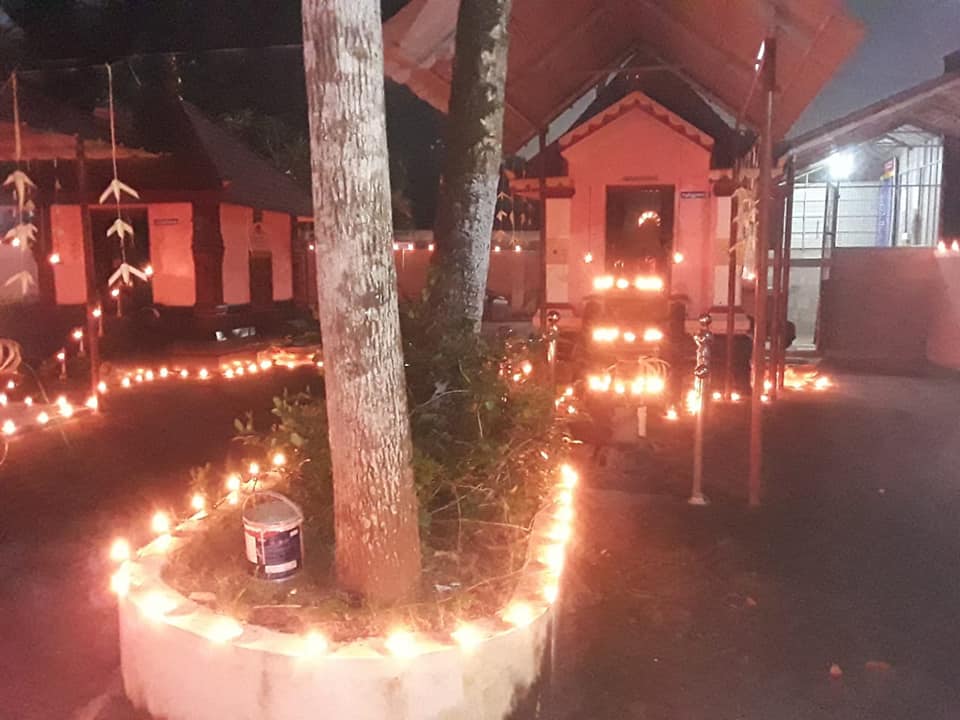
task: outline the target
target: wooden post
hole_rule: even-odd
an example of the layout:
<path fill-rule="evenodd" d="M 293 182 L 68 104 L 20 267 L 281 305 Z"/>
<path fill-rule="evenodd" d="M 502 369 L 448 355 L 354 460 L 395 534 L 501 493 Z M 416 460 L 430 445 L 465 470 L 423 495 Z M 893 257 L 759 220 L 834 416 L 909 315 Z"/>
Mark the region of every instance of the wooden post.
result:
<path fill-rule="evenodd" d="M 737 246 L 739 228 L 735 220 L 737 213 L 738 201 L 735 196 L 731 200 L 731 208 L 730 235 L 728 243 L 728 275 L 726 325 L 724 371 L 724 391 L 728 400 L 733 390 L 733 364 L 737 269 L 736 244 Z"/>
<path fill-rule="evenodd" d="M 538 138 L 538 146 L 540 162 L 539 173 L 540 226 L 539 230 L 540 236 L 539 260 L 540 270 L 540 287 L 539 298 L 540 326 L 543 332 L 546 332 L 547 300 L 547 217 L 546 194 L 546 159 L 545 155 L 546 141 L 546 128 L 541 128 Z"/>
<path fill-rule="evenodd" d="M 99 367 L 100 362 L 99 333 L 99 323 L 93 312 L 99 304 L 95 262 L 95 257 L 90 214 L 86 160 L 83 137 L 77 136 L 76 154 L 82 227 L 82 239 L 84 258 L 84 268 L 86 295 L 85 322 L 85 336 L 90 367 L 90 393 L 92 397 L 100 399 L 98 387 L 100 382 Z M 94 412 L 99 408 L 99 402 Z"/>
<path fill-rule="evenodd" d="M 765 41 L 765 49 L 761 71 L 765 108 L 764 124 L 761 132 L 758 186 L 758 219 L 756 265 L 756 280 L 753 349 L 753 376 L 752 381 L 749 462 L 749 504 L 754 507 L 760 505 L 762 468 L 762 454 L 763 386 L 766 375 L 767 306 L 768 261 L 771 220 L 770 208 L 772 179 L 773 129 L 774 98 L 776 83 L 776 37 L 768 36 Z"/>

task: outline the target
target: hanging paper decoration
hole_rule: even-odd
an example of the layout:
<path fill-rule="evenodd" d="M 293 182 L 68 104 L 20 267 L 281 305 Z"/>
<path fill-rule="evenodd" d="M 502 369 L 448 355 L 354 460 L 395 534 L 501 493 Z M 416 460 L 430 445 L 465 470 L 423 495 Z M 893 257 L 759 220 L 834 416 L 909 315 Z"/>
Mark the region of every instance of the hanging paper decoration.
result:
<path fill-rule="evenodd" d="M 4 287 L 18 287 L 21 297 L 26 297 L 32 287 L 37 287 L 36 279 L 27 267 L 25 256 L 27 249 L 36 243 L 38 229 L 31 221 L 35 206 L 29 196 L 36 186 L 32 180 L 22 169 L 22 147 L 19 111 L 18 86 L 16 73 L 12 73 L 11 78 L 15 159 L 16 167 L 4 180 L 2 187 L 12 189 L 16 205 L 16 222 L 5 234 L 3 238 L 4 242 L 21 249 L 20 270 L 6 279 Z"/>
<path fill-rule="evenodd" d="M 108 89 L 108 102 L 113 178 L 99 197 L 99 204 L 104 204 L 112 197 L 116 207 L 117 215 L 116 219 L 107 230 L 106 237 L 110 238 L 116 235 L 120 244 L 121 263 L 108 280 L 108 286 L 113 288 L 119 281 L 126 285 L 132 285 L 133 278 L 137 278 L 144 282 L 148 282 L 150 274 L 127 263 L 127 238 L 133 239 L 134 233 L 133 227 L 122 218 L 121 201 L 123 194 L 136 199 L 140 197 L 137 191 L 119 179 L 117 160 L 114 99 L 112 67 L 107 63 Z"/>
<path fill-rule="evenodd" d="M 15 72 L 11 76 L 11 87 L 12 91 L 14 142 L 16 169 L 6 177 L 3 183 L 3 187 L 12 188 L 17 208 L 17 223 L 4 235 L 4 241 L 16 247 L 26 248 L 36 242 L 37 227 L 29 220 L 26 214 L 32 212 L 33 204 L 28 195 L 32 190 L 36 189 L 36 185 L 21 168 L 22 158 L 22 148 L 19 109 L 17 76 Z"/>
<path fill-rule="evenodd" d="M 753 278 L 756 255 L 758 230 L 757 225 L 757 201 L 756 194 L 753 189 L 746 187 L 739 187 L 732 195 L 737 204 L 737 213 L 734 221 L 737 225 L 738 235 L 738 241 L 735 246 L 738 264 L 742 269 L 743 277 L 749 279 Z"/>

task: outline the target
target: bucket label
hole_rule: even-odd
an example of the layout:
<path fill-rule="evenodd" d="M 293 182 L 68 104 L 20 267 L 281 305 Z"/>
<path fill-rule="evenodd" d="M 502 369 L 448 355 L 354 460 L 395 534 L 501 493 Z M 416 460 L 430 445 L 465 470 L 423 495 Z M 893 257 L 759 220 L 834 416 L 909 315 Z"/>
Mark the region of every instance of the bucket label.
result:
<path fill-rule="evenodd" d="M 245 529 L 245 543 L 247 558 L 256 565 L 257 574 L 263 574 L 272 579 L 279 579 L 289 576 L 302 567 L 302 550 L 300 526 L 280 531 Z"/>

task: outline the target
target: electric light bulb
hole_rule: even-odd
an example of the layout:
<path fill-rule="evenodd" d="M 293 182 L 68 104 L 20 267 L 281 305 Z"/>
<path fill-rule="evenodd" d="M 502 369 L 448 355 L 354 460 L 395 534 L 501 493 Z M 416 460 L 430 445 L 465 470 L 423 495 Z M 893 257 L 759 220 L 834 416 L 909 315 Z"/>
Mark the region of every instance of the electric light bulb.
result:
<path fill-rule="evenodd" d="M 476 647 L 483 640 L 483 636 L 477 628 L 469 624 L 462 624 L 450 634 L 456 642 L 465 650 L 470 650 Z"/>
<path fill-rule="evenodd" d="M 665 380 L 661 377 L 657 376 L 653 376 L 646 379 L 646 391 L 651 394 L 658 394 L 664 392 L 666 385 Z"/>
<path fill-rule="evenodd" d="M 158 374 L 162 379 L 166 379 L 169 375 L 169 369 L 166 367 L 161 367 Z"/>
<path fill-rule="evenodd" d="M 205 368 L 201 368 L 198 373 L 198 378 L 202 380 L 206 380 L 209 376 L 209 371 Z"/>
<path fill-rule="evenodd" d="M 534 612 L 530 605 L 521 602 L 517 602 L 510 605 L 504 612 L 502 616 L 505 621 L 516 627 L 523 627 L 528 625 L 534 620 Z"/>
<path fill-rule="evenodd" d="M 109 556 L 112 561 L 119 563 L 129 560 L 131 556 L 131 550 L 128 540 L 121 538 L 116 538 L 111 545 Z"/>
<path fill-rule="evenodd" d="M 56 355 L 56 359 L 61 362 L 63 362 L 64 361 L 66 356 L 64 351 L 59 351 Z"/>
<path fill-rule="evenodd" d="M 85 400 L 85 405 L 88 409 L 93 410 L 97 410 L 99 405 L 99 399 L 95 396 L 90 396 Z"/>
<path fill-rule="evenodd" d="M 224 377 L 228 379 L 232 379 L 236 376 L 232 368 L 227 368 L 224 372 Z"/>
<path fill-rule="evenodd" d="M 57 265 L 61 263 L 61 255 L 57 252 L 52 252 L 48 257 L 48 262 L 52 265 Z"/>
<path fill-rule="evenodd" d="M 565 463 L 560 466 L 561 480 L 563 487 L 570 488 L 575 487 L 579 480 L 579 475 L 569 464 Z"/>
<path fill-rule="evenodd" d="M 411 242 L 407 244 L 407 250 L 409 251 L 413 251 L 415 250 L 415 246 L 414 243 Z"/>
<path fill-rule="evenodd" d="M 131 382 L 130 377 L 124 377 L 121 381 L 121 383 L 122 387 L 127 388 L 131 387 Z"/>
<path fill-rule="evenodd" d="M 721 392 L 717 391 L 716 391 L 712 393 L 712 398 L 714 401 L 718 401 L 722 400 L 723 397 Z"/>
<path fill-rule="evenodd" d="M 12 435 L 16 433 L 17 428 L 15 424 L 11 419 L 5 420 L 0 428 L 5 435 Z"/>
<path fill-rule="evenodd" d="M 304 636 L 304 647 L 303 654 L 309 656 L 315 656 L 325 654 L 329 649 L 329 642 L 324 635 L 317 631 L 311 631 Z"/>
<path fill-rule="evenodd" d="M 175 608 L 177 604 L 176 600 L 170 596 L 156 591 L 152 591 L 140 599 L 139 603 L 141 610 L 145 616 L 154 620 L 158 620 Z"/>
<path fill-rule="evenodd" d="M 124 597 L 128 594 L 130 585 L 130 575 L 128 565 L 123 565 L 111 576 L 110 583 L 110 590 L 120 597 Z"/>
<path fill-rule="evenodd" d="M 730 400 L 735 403 L 740 401 L 741 399 L 741 395 L 737 392 L 731 392 L 730 395 Z"/>
<path fill-rule="evenodd" d="M 272 366 L 272 361 L 268 360 L 264 359 L 266 360 L 263 360 L 259 363 L 261 370 L 269 370 Z"/>
<path fill-rule="evenodd" d="M 435 249 L 435 244 L 433 243 L 429 243 L 431 244 L 428 244 L 427 248 L 429 252 L 433 252 Z"/>
<path fill-rule="evenodd" d="M 593 262 L 593 256 L 591 252 L 586 252 L 583 257 L 584 263 L 589 264 Z"/>
<path fill-rule="evenodd" d="M 673 260 L 674 264 L 681 264 L 685 258 L 682 252 L 677 251 L 673 255 Z"/>
<path fill-rule="evenodd" d="M 256 363 L 250 363 L 247 368 L 248 372 L 252 374 L 253 374 L 257 373 L 258 369 Z"/>
<path fill-rule="evenodd" d="M 281 452 L 276 452 L 273 456 L 271 461 L 274 466 L 279 467 L 285 465 L 287 460 L 285 454 Z"/>
<path fill-rule="evenodd" d="M 72 333 L 72 338 L 76 341 L 80 341 L 83 337 L 83 333 L 82 329 L 77 328 L 79 329 L 74 329 Z"/>
<path fill-rule="evenodd" d="M 237 637 L 243 633 L 243 628 L 237 621 L 232 618 L 226 617 L 221 617 L 209 628 L 208 637 L 212 642 L 220 644 Z"/>
<path fill-rule="evenodd" d="M 105 381 L 99 381 L 97 387 L 97 389 L 100 394 L 106 394 L 108 390 L 107 385 Z"/>
<path fill-rule="evenodd" d="M 42 411 L 37 415 L 37 422 L 42 425 L 44 425 L 48 423 L 50 419 L 49 415 L 46 412 Z"/>
<path fill-rule="evenodd" d="M 181 369 L 179 373 L 180 378 L 185 379 L 189 378 L 189 371 L 186 369 Z"/>
<path fill-rule="evenodd" d="M 248 468 L 250 476 L 257 476 L 260 472 L 260 465 L 256 462 L 251 462 Z"/>
<path fill-rule="evenodd" d="M 550 604 L 554 604 L 558 596 L 558 586 L 555 582 L 544 586 L 542 591 L 545 600 Z"/>
<path fill-rule="evenodd" d="M 151 528 L 153 532 L 159 535 L 168 533 L 170 530 L 170 520 L 168 515 L 165 512 L 159 511 L 151 518 Z"/>
<path fill-rule="evenodd" d="M 522 251 L 522 247 L 519 245 L 515 245 L 514 247 L 514 251 L 517 253 L 521 252 Z"/>
<path fill-rule="evenodd" d="M 239 490 L 241 486 L 241 478 L 239 474 L 233 473 L 228 476 L 226 483 L 226 489 L 231 492 L 235 492 Z"/>
<path fill-rule="evenodd" d="M 679 417 L 677 411 L 674 407 L 670 407 L 666 412 L 665 419 L 669 421 L 677 421 Z"/>
<path fill-rule="evenodd" d="M 204 510 L 206 503 L 205 499 L 202 494 L 196 493 L 198 494 L 194 494 L 191 500 L 191 507 L 196 511 L 200 511 Z"/>
<path fill-rule="evenodd" d="M 69 418 L 74 414 L 74 409 L 72 405 L 68 403 L 63 403 L 65 404 L 60 405 L 59 410 L 62 417 Z"/>
<path fill-rule="evenodd" d="M 145 377 L 148 382 L 153 382 L 155 378 L 155 373 L 151 370 L 147 370 L 145 374 Z"/>
<path fill-rule="evenodd" d="M 93 318 L 99 319 L 102 315 L 102 310 L 100 306 L 98 306 L 93 309 L 91 313 Z"/>
<path fill-rule="evenodd" d="M 629 287 L 629 282 L 624 278 L 618 278 L 615 282 L 616 288 L 621 289 L 625 289 Z"/>
<path fill-rule="evenodd" d="M 5 407 L 7 406 L 9 401 L 7 396 L 6 393 L 0 392 L 0 406 Z"/>
<path fill-rule="evenodd" d="M 524 375 L 530 375 L 533 370 L 533 364 L 529 361 L 524 361 L 521 365 L 521 370 Z"/>
<path fill-rule="evenodd" d="M 143 273 L 148 277 L 152 277 L 154 274 L 154 270 L 152 266 L 152 265 L 147 264 L 143 269 Z"/>
<path fill-rule="evenodd" d="M 386 647 L 394 656 L 405 658 L 410 658 L 416 656 L 419 651 L 414 635 L 406 630 L 396 630 L 389 635 L 384 643 Z"/>
<path fill-rule="evenodd" d="M 120 294 L 120 289 L 116 287 L 112 289 L 110 293 L 111 297 L 116 298 L 118 298 Z"/>
<path fill-rule="evenodd" d="M 32 407 L 33 405 L 33 400 L 32 396 L 25 396 L 23 400 L 24 405 L 28 407 Z"/>
<path fill-rule="evenodd" d="M 494 248 L 494 252 L 496 253 L 500 253 L 502 250 L 500 246 L 499 245 L 495 245 Z"/>

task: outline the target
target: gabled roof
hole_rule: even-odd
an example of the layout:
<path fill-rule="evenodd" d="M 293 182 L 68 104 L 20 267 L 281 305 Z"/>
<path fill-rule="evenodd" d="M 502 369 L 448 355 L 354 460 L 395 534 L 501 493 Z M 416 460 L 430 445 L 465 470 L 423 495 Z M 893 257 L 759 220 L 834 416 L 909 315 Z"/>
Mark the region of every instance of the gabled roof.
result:
<path fill-rule="evenodd" d="M 227 202 L 302 216 L 312 216 L 312 201 L 309 193 L 288 176 L 269 163 L 266 159 L 249 149 L 246 144 L 213 122 L 197 108 L 188 102 L 182 102 L 183 109 L 204 152 L 212 164 L 224 188 L 223 199 Z"/>
<path fill-rule="evenodd" d="M 628 64 L 674 69 L 734 115 L 742 109 L 755 78 L 755 58 L 768 29 L 775 26 L 779 42 L 777 63 L 779 94 L 774 133 L 780 138 L 862 39 L 863 27 L 846 13 L 842 0 L 539 0 L 513 0 L 511 14 L 503 147 L 508 154 L 515 152 L 611 72 Z M 384 24 L 385 70 L 390 78 L 405 85 L 433 106 L 445 112 L 449 95 L 458 0 L 413 0 Z M 758 127 L 764 114 L 761 93 L 755 93 L 745 111 L 746 123 Z"/>
<path fill-rule="evenodd" d="M 619 73 L 598 90 L 596 98 L 573 123 L 567 133 L 544 149 L 547 177 L 563 176 L 567 172 L 566 163 L 561 154 L 566 148 L 634 108 L 640 108 L 711 152 L 711 168 L 731 168 L 734 161 L 748 151 L 754 140 L 752 134 L 744 131 L 735 132 L 719 114 L 685 81 L 669 71 L 654 71 L 641 73 L 627 72 Z M 538 176 L 541 157 L 538 153 L 527 165 L 526 174 Z"/>
<path fill-rule="evenodd" d="M 713 149 L 714 139 L 655 101 L 642 92 L 635 90 L 581 123 L 576 125 L 557 141 L 561 152 L 608 125 L 618 118 L 636 109 L 645 113 L 709 152 Z"/>
<path fill-rule="evenodd" d="M 117 100 L 118 157 L 125 163 L 124 174 L 138 189 L 217 190 L 225 202 L 302 216 L 312 215 L 312 204 L 309 192 L 191 104 L 157 86 L 144 85 L 135 98 Z M 87 157 L 93 161 L 110 159 L 109 126 L 104 108 L 86 112 L 50 98 L 27 82 L 18 84 L 24 160 L 74 159 L 77 135 L 84 137 Z M 9 84 L 0 91 L 0 162 L 13 160 L 12 101 Z M 91 183 L 99 183 L 104 169 L 92 162 L 89 168 Z M 61 181 L 65 187 L 72 187 L 73 179 L 68 172 Z"/>

